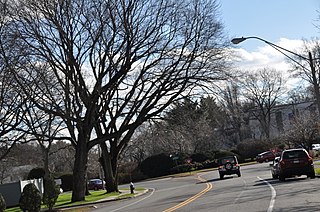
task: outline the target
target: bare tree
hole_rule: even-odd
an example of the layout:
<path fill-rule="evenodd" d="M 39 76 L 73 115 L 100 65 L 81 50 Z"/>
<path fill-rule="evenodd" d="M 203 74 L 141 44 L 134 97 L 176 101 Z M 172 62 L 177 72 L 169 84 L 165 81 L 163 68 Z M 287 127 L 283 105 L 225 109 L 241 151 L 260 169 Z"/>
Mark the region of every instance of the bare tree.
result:
<path fill-rule="evenodd" d="M 134 142 L 130 142 L 125 152 L 127 156 L 138 163 L 150 156 L 162 153 L 169 155 L 190 155 L 198 153 L 209 155 L 221 148 L 222 146 L 226 146 L 223 132 L 225 128 L 225 122 L 226 118 L 225 114 L 216 103 L 214 98 L 208 97 L 201 99 L 199 104 L 197 101 L 194 102 L 187 98 L 184 101 L 176 102 L 163 118 L 163 119 L 145 127 L 135 139 Z"/>
<path fill-rule="evenodd" d="M 174 101 L 184 95 L 190 95 L 195 91 L 212 89 L 212 83 L 228 77 L 224 70 L 227 58 L 221 25 L 217 20 L 217 5 L 215 1 L 204 0 L 198 1 L 165 1 L 149 0 L 127 1 L 81 0 L 69 1 L 19 0 L 12 3 L 11 20 L 12 25 L 11 38 L 18 38 L 20 44 L 17 48 L 24 59 L 9 63 L 9 55 L 13 52 L 6 52 L 7 62 L 25 94 L 39 109 L 62 118 L 67 126 L 69 139 L 75 147 L 74 182 L 72 201 L 84 200 L 85 192 L 88 151 L 95 145 L 100 144 L 103 150 L 103 160 L 108 192 L 117 191 L 117 160 L 138 127 L 147 120 L 159 115 Z"/>
<path fill-rule="evenodd" d="M 262 131 L 262 135 L 269 139 L 270 136 L 271 118 L 272 110 L 280 100 L 281 95 L 283 95 L 285 90 L 284 84 L 284 80 L 280 72 L 275 71 L 277 70 L 269 69 L 266 68 L 251 74 L 249 73 L 245 76 L 242 82 L 242 88 L 244 97 L 248 99 L 252 103 L 251 114 L 259 121 Z"/>
<path fill-rule="evenodd" d="M 3 52 L 6 51 L 6 48 L 11 48 L 10 42 L 7 38 L 8 34 L 8 23 L 7 25 L 9 15 L 8 14 L 8 2 L 5 0 L 0 0 L 0 44 L 1 42 L 0 51 L 0 161 L 5 157 L 14 146 L 18 142 L 23 140 L 24 134 L 15 130 L 16 128 L 21 122 L 24 111 L 25 99 L 23 94 L 19 90 L 17 84 L 6 63 Z"/>
<path fill-rule="evenodd" d="M 73 146 L 69 143 L 62 141 L 58 141 L 54 143 L 53 143 L 50 149 L 49 158 L 49 164 L 50 170 L 54 173 L 71 173 L 73 169 L 74 161 L 74 157 L 75 151 Z"/>
<path fill-rule="evenodd" d="M 120 136 L 107 140 L 102 146 L 104 162 L 107 180 L 107 185 L 112 186 L 111 191 L 116 189 L 117 161 L 119 155 L 127 145 L 135 131 L 142 123 L 159 115 L 172 103 L 184 95 L 190 95 L 195 89 L 212 87 L 212 82 L 228 77 L 223 72 L 223 59 L 224 53 L 220 42 L 221 36 L 221 26 L 215 18 L 216 14 L 216 5 L 214 1 L 177 1 L 173 2 L 144 1 L 135 3 L 132 8 L 127 5 L 118 5 L 118 11 L 128 15 L 131 19 L 122 19 L 119 23 L 124 29 L 128 37 L 125 39 L 129 52 L 117 56 L 116 66 L 126 73 L 126 77 L 118 87 L 127 90 L 126 95 L 119 89 L 115 92 L 108 95 L 106 101 L 110 102 L 106 119 L 111 120 L 108 125 L 101 125 L 96 129 L 98 137 L 102 137 L 103 132 L 113 133 Z M 148 18 L 138 18 L 142 12 Z M 132 69 L 128 70 L 129 65 Z"/>
<path fill-rule="evenodd" d="M 294 73 L 295 75 L 300 77 L 310 84 L 312 87 L 313 95 L 317 105 L 319 115 L 320 113 L 320 42 L 317 40 L 313 40 L 311 41 L 305 41 L 304 48 L 302 54 L 303 55 L 308 55 L 301 57 L 297 57 L 297 61 L 299 61 L 300 62 L 293 63 L 294 67 Z"/>
<path fill-rule="evenodd" d="M 36 141 L 39 145 L 42 151 L 43 157 L 43 164 L 45 172 L 45 178 L 48 179 L 51 174 L 49 167 L 49 158 L 51 146 L 52 146 L 54 141 L 62 140 L 66 137 L 60 132 L 66 130 L 62 120 L 58 117 L 56 117 L 52 114 L 48 114 L 41 110 L 40 110 L 35 106 L 29 106 L 29 108 L 26 112 L 22 123 L 26 128 L 22 130 L 28 135 L 28 141 Z"/>
<path fill-rule="evenodd" d="M 12 171 L 12 164 L 14 164 L 14 161 L 7 158 L 5 159 L 3 159 L 0 164 L 0 184 L 3 184 L 5 179 L 10 176 L 9 175 L 10 171 Z"/>
<path fill-rule="evenodd" d="M 291 121 L 292 126 L 290 130 L 289 130 L 285 133 L 284 138 L 289 146 L 297 147 L 299 146 L 304 148 L 308 150 L 312 150 L 312 144 L 316 142 L 320 137 L 320 132 L 319 128 L 320 124 L 317 117 L 312 114 L 305 114 L 296 117 Z"/>
<path fill-rule="evenodd" d="M 222 101 L 227 114 L 228 114 L 228 123 L 230 123 L 230 125 L 231 129 L 228 131 L 234 132 L 235 136 L 234 144 L 236 145 L 237 144 L 246 138 L 246 136 L 244 132 L 244 124 L 245 120 L 244 114 L 245 114 L 241 99 L 241 90 L 239 85 L 237 85 L 237 82 L 234 82 L 229 85 L 228 84 L 224 91 L 222 91 Z"/>
<path fill-rule="evenodd" d="M 125 162 L 123 163 L 131 162 L 135 162 L 139 164 L 145 159 L 150 156 L 154 154 L 154 152 L 164 152 L 164 149 L 160 146 L 162 146 L 162 142 L 153 142 L 155 137 L 154 134 L 158 132 L 162 132 L 161 127 L 157 128 L 157 126 L 161 124 L 157 122 L 155 121 L 152 123 L 148 122 L 143 124 L 138 128 L 137 129 L 134 136 L 128 144 L 126 149 L 125 147 L 123 154 L 121 154 L 119 160 Z M 168 136 L 164 133 L 160 135 L 162 136 L 156 136 L 159 138 L 164 138 L 164 139 Z"/>

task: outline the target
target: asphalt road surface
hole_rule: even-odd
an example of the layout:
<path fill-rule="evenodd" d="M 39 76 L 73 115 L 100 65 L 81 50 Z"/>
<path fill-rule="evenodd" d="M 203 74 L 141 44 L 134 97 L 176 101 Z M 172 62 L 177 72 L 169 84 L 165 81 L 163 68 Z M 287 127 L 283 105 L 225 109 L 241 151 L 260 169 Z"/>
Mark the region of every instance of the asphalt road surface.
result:
<path fill-rule="evenodd" d="M 235 175 L 227 176 L 222 180 L 219 179 L 218 171 L 211 171 L 185 177 L 175 178 L 168 178 L 157 180 L 135 183 L 135 187 L 139 187 L 150 188 L 149 192 L 141 196 L 135 198 L 110 202 L 97 205 L 95 212 L 157 212 L 183 211 L 210 212 L 214 211 L 221 212 L 275 212 L 279 211 L 284 212 L 293 212 L 320 211 L 320 178 L 310 179 L 305 176 L 289 178 L 284 182 L 272 179 L 269 164 L 267 163 L 241 166 L 242 177 L 238 177 Z"/>

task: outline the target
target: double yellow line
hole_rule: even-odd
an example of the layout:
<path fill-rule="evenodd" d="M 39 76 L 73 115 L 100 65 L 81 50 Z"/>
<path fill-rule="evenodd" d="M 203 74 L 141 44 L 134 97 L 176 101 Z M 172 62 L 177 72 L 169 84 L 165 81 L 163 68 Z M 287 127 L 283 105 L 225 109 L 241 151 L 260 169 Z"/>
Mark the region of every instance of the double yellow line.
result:
<path fill-rule="evenodd" d="M 192 202 L 200 197 L 204 194 L 208 192 L 208 191 L 212 189 L 212 187 L 213 187 L 211 183 L 206 183 L 206 185 L 207 187 L 203 190 L 190 198 L 182 202 L 175 206 L 163 211 L 164 212 L 171 212 L 176 210 Z M 200 180 L 201 182 L 205 182 L 207 181 L 202 178 L 200 177 L 202 176 L 198 176 L 198 180 Z"/>

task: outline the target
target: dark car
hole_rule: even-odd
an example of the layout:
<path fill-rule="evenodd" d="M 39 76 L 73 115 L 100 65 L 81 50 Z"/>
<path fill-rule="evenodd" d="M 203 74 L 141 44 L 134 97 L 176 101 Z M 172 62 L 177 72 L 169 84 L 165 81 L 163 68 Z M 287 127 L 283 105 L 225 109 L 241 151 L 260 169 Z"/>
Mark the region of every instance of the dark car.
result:
<path fill-rule="evenodd" d="M 223 179 L 224 176 L 227 175 L 237 174 L 239 178 L 241 176 L 240 167 L 239 163 L 238 165 L 237 157 L 235 156 L 228 156 L 226 157 L 220 158 L 218 159 L 218 163 L 219 167 L 218 168 L 220 179 Z"/>
<path fill-rule="evenodd" d="M 281 158 L 279 164 L 279 180 L 284 181 L 285 179 L 286 178 L 295 176 L 306 175 L 311 178 L 315 178 L 315 174 L 313 160 L 305 149 L 290 149 L 282 152 Z"/>
<path fill-rule="evenodd" d="M 104 189 L 104 185 L 102 180 L 100 179 L 92 179 L 88 181 L 88 189 L 91 190 L 97 190 Z"/>
<path fill-rule="evenodd" d="M 279 176 L 279 167 L 280 157 L 276 157 L 273 162 L 271 166 L 271 171 L 272 177 L 273 179 L 277 179 Z"/>
<path fill-rule="evenodd" d="M 276 155 L 271 151 L 269 151 L 261 153 L 256 156 L 256 161 L 260 163 L 272 161 L 275 159 Z"/>

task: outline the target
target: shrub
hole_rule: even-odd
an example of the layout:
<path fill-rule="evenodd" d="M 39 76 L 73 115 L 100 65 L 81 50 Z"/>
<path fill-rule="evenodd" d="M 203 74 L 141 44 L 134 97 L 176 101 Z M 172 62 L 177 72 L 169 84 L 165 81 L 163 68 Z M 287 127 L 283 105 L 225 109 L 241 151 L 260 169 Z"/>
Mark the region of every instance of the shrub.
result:
<path fill-rule="evenodd" d="M 223 151 L 216 152 L 215 157 L 215 159 L 218 159 L 222 157 L 231 156 L 235 155 L 238 156 L 236 154 L 230 151 L 229 151 L 221 150 Z"/>
<path fill-rule="evenodd" d="M 196 170 L 200 170 L 204 168 L 204 165 L 201 163 L 195 162 L 194 165 L 194 169 Z"/>
<path fill-rule="evenodd" d="M 264 140 L 250 140 L 239 143 L 237 146 L 237 150 L 242 157 L 243 158 L 254 158 L 260 153 L 270 150 L 271 147 L 272 149 L 272 143 Z"/>
<path fill-rule="evenodd" d="M 141 170 L 137 169 L 136 169 L 132 172 L 132 182 L 140 181 L 143 180 L 147 179 L 147 176 L 142 173 Z"/>
<path fill-rule="evenodd" d="M 53 207 L 55 204 L 60 192 L 59 187 L 57 187 L 55 182 L 54 179 L 50 178 L 45 180 L 45 192 L 43 198 L 43 203 L 46 204 L 50 212 L 51 210 L 52 212 Z"/>
<path fill-rule="evenodd" d="M 200 162 L 200 163 L 205 161 L 209 158 L 207 156 L 201 153 L 196 153 L 190 156 L 190 157 L 192 160 L 192 162 Z"/>
<path fill-rule="evenodd" d="M 156 177 L 168 174 L 173 166 L 173 162 L 171 158 L 168 156 L 164 154 L 158 154 L 160 155 L 155 155 L 148 158 L 143 161 L 140 165 L 140 169 L 143 173 L 144 174 L 150 177 Z"/>
<path fill-rule="evenodd" d="M 45 172 L 46 171 L 42 168 L 35 168 L 33 169 L 29 172 L 27 179 L 29 179 L 27 180 L 34 179 L 44 178 Z"/>
<path fill-rule="evenodd" d="M 6 203 L 4 199 L 4 198 L 0 192 L 0 212 L 4 212 L 6 208 Z"/>
<path fill-rule="evenodd" d="M 214 168 L 218 167 L 218 164 L 216 160 L 208 160 L 202 163 L 204 169 L 205 168 Z"/>
<path fill-rule="evenodd" d="M 41 195 L 39 191 L 33 183 L 29 183 L 31 184 L 27 184 L 24 188 L 19 201 L 19 205 L 23 212 L 24 211 L 36 212 L 40 211 L 41 201 Z"/>
<path fill-rule="evenodd" d="M 194 170 L 195 165 L 193 164 L 182 164 L 177 166 L 176 166 L 171 169 L 171 173 L 174 174 L 178 173 L 189 172 L 193 170 Z"/>
<path fill-rule="evenodd" d="M 121 184 L 125 184 L 127 183 L 140 181 L 148 178 L 147 176 L 142 173 L 139 169 L 136 169 L 130 173 L 128 173 L 122 172 L 118 173 L 118 183 Z"/>

